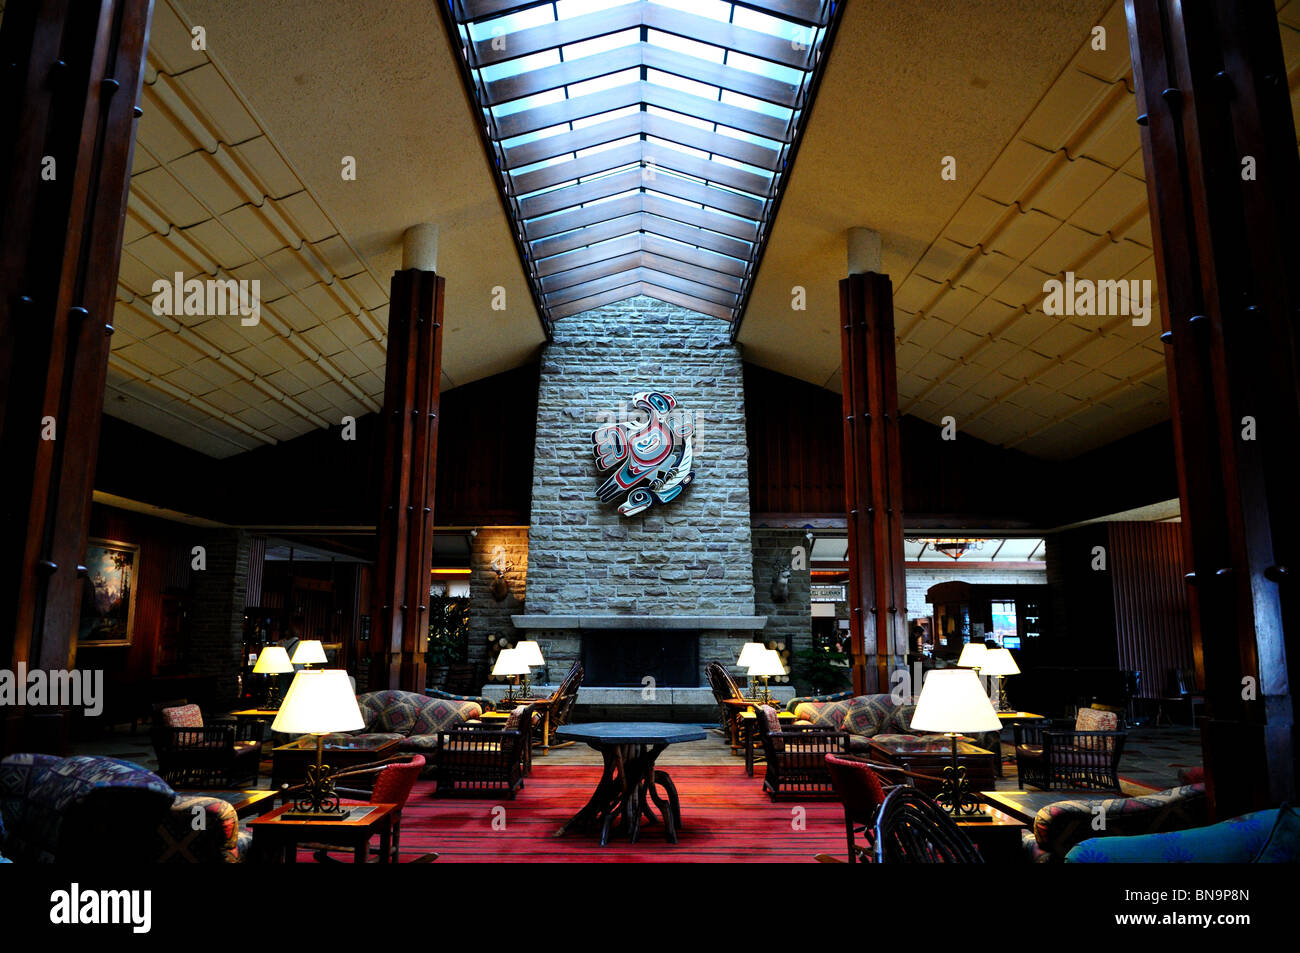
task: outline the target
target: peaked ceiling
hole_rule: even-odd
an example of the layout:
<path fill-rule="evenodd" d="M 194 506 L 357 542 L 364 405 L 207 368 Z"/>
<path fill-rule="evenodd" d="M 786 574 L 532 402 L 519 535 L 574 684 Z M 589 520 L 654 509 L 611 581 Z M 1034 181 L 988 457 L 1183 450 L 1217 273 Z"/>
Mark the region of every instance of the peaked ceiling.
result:
<path fill-rule="evenodd" d="M 644 293 L 731 321 L 740 317 L 815 89 L 840 4 L 812 0 L 575 0 L 457 0 L 441 8 L 454 19 L 469 92 L 476 104 L 523 263 L 545 322 Z"/>
<path fill-rule="evenodd" d="M 502 206 L 501 175 L 477 143 L 488 118 L 466 90 L 452 0 L 364 3 L 348 0 L 156 0 L 119 280 L 105 411 L 216 457 L 275 443 L 381 406 L 390 275 L 400 266 L 401 232 L 420 221 L 440 225 L 439 271 L 447 277 L 442 387 L 449 389 L 532 361 L 546 338 L 532 284 L 566 272 L 567 255 L 606 245 L 615 271 L 595 279 L 626 283 L 586 295 L 644 293 L 683 304 L 685 292 L 664 286 L 663 266 L 689 247 L 697 265 L 747 263 L 753 242 L 688 221 L 706 208 L 639 185 L 581 206 L 612 217 L 534 239 L 521 260 L 514 223 Z M 1043 280 L 1070 269 L 1083 276 L 1155 277 L 1122 0 L 852 0 L 843 4 L 811 111 L 756 273 L 709 268 L 708 294 L 737 294 L 735 280 L 753 283 L 737 337 L 747 360 L 831 389 L 839 389 L 838 281 L 845 273 L 845 229 L 863 225 L 880 231 L 895 294 L 900 399 L 905 411 L 936 424 L 951 414 L 965 433 L 1045 457 L 1066 458 L 1168 418 L 1159 324 L 1050 318 L 1040 309 Z M 759 173 L 721 152 L 673 150 L 673 161 L 708 163 L 705 177 L 660 167 L 656 129 L 669 121 L 716 143 L 714 125 L 638 99 L 624 107 L 625 136 L 579 156 L 577 133 L 611 123 L 588 116 L 560 124 L 570 171 L 519 167 L 521 199 L 626 174 L 655 176 L 742 198 L 758 195 L 723 183 L 725 177 Z M 640 76 L 679 76 L 681 49 L 641 42 L 516 74 L 516 85 L 569 79 L 550 109 L 609 89 L 581 91 L 582 68 L 599 81 L 627 74 L 629 95 L 694 96 Z M 263 320 L 256 328 L 202 316 L 158 316 L 149 305 L 151 283 L 178 271 L 189 277 L 259 278 Z M 1289 90 L 1300 109 L 1300 0 L 1277 1 Z M 753 83 L 772 78 L 733 69 L 705 59 L 691 78 L 719 91 L 711 108 L 724 106 L 728 75 Z M 542 285 L 554 317 L 583 306 L 578 285 Z M 663 7 L 671 19 L 683 13 L 660 4 L 625 4 L 599 15 Z M 693 307 L 724 315 L 727 302 L 697 298 Z M 1097 23 L 1108 31 L 1105 51 L 1088 43 Z M 957 179 L 940 178 L 941 159 L 956 157 Z M 604 151 L 626 164 L 592 170 Z M 756 145 L 742 134 L 726 137 L 732 150 Z M 734 27 L 690 5 L 715 30 Z M 206 30 L 206 50 L 193 49 L 191 30 Z M 339 175 L 343 157 L 355 159 L 356 178 Z M 496 14 L 534 4 L 495 3 Z M 801 288 L 807 307 L 791 307 Z"/>

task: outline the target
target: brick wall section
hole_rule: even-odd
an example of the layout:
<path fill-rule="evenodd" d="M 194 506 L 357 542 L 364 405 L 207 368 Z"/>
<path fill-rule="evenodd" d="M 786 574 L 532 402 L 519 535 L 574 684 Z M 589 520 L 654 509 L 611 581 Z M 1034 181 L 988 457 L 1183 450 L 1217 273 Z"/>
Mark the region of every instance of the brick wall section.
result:
<path fill-rule="evenodd" d="M 220 709 L 229 710 L 238 702 L 238 686 L 243 640 L 243 624 L 251 543 L 251 535 L 239 530 L 213 530 L 203 534 L 200 544 L 206 547 L 206 570 L 191 572 L 193 603 L 190 625 L 189 665 L 192 673 L 216 676 L 214 704 Z"/>
<path fill-rule="evenodd" d="M 470 607 L 468 649 L 469 661 L 476 666 L 479 676 L 488 681 L 489 637 L 503 638 L 511 644 L 523 637 L 521 632 L 514 629 L 510 616 L 523 613 L 528 581 L 528 529 L 521 527 L 482 527 L 472 542 L 470 564 Z M 506 575 L 510 593 L 504 600 L 496 601 L 490 587 L 497 577 L 491 566 L 498 552 L 502 552 L 510 568 Z"/>
<path fill-rule="evenodd" d="M 721 321 L 641 296 L 555 322 L 555 340 L 545 348 L 541 363 L 529 549 L 530 555 L 530 613 L 575 614 L 669 614 L 674 612 L 751 615 L 754 611 L 746 435 L 741 357 Z M 695 422 L 695 483 L 673 502 L 628 519 L 618 514 L 617 504 L 599 504 L 594 493 L 600 482 L 592 453 L 591 433 L 636 392 L 655 389 L 672 395 Z"/>
<path fill-rule="evenodd" d="M 755 528 L 752 532 L 754 558 L 753 563 L 756 614 L 767 616 L 767 623 L 761 634 L 762 641 L 781 643 L 791 649 L 791 661 L 797 666 L 797 652 L 811 647 L 812 637 L 810 587 L 811 577 L 807 564 L 807 542 L 804 530 Z M 772 585 L 780 566 L 790 566 L 794 555 L 792 549 L 797 546 L 806 550 L 802 568 L 792 570 L 789 579 L 789 596 L 783 603 L 775 602 L 772 593 Z M 735 656 L 726 660 L 735 676 L 742 679 L 745 674 L 734 666 Z"/>

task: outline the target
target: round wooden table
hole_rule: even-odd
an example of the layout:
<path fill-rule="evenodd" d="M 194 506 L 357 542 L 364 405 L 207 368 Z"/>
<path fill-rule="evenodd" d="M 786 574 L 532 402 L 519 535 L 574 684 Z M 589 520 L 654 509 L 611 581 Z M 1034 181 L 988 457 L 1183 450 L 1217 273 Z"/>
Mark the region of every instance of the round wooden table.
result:
<path fill-rule="evenodd" d="M 677 831 L 681 826 L 680 806 L 677 791 L 669 775 L 654 766 L 658 757 L 670 744 L 706 739 L 705 731 L 697 726 L 662 723 L 593 723 L 562 726 L 556 732 L 566 740 L 581 741 L 601 752 L 604 762 L 603 773 L 591 798 L 555 835 L 561 836 L 572 831 L 599 832 L 601 845 L 606 846 L 611 830 L 625 831 L 633 844 L 637 840 L 643 818 L 652 822 L 657 819 L 649 804 L 650 800 L 659 808 L 667 841 L 677 843 Z"/>

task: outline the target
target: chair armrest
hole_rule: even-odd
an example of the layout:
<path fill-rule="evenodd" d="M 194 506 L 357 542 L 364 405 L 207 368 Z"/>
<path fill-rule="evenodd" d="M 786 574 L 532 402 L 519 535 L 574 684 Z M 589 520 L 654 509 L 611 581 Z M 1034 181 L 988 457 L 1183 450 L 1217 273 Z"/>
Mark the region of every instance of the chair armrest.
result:
<path fill-rule="evenodd" d="M 233 749 L 237 739 L 234 723 L 195 727 L 173 727 L 159 726 L 155 728 L 155 742 L 162 742 L 164 746 L 170 749 L 200 748 L 212 750 L 215 742 L 220 742 L 221 746 Z"/>

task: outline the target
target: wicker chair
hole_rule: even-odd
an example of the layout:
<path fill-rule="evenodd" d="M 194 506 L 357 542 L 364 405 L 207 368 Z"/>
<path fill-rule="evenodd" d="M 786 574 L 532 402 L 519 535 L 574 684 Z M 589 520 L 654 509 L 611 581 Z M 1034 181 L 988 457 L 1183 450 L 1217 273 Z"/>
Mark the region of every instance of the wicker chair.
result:
<path fill-rule="evenodd" d="M 1115 713 L 1093 709 L 1080 709 L 1073 729 L 1029 724 L 1013 724 L 1019 785 L 1022 789 L 1026 783 L 1046 790 L 1088 788 L 1110 791 L 1120 791 L 1118 768 L 1127 735 L 1115 729 L 1119 721 Z"/>
<path fill-rule="evenodd" d="M 533 715 L 533 705 L 518 708 L 501 729 L 464 725 L 439 733 L 439 742 L 434 755 L 436 786 L 434 797 L 442 797 L 456 792 L 494 796 L 503 793 L 512 800 L 518 789 L 523 787 L 525 767 L 531 742 Z"/>
<path fill-rule="evenodd" d="M 789 798 L 835 798 L 835 793 L 826 761 L 827 755 L 843 756 L 848 753 L 848 733 L 812 726 L 780 725 L 776 709 L 770 705 L 758 706 L 756 722 L 766 761 L 766 772 L 762 787 L 773 800 Z"/>
<path fill-rule="evenodd" d="M 721 662 L 715 660 L 708 663 L 704 671 L 720 710 L 719 727 L 727 738 L 733 753 L 741 749 L 739 717 L 741 713 L 752 707 L 752 703 L 745 700 L 742 692 L 732 676 Z"/>
<path fill-rule="evenodd" d="M 983 859 L 974 845 L 947 814 L 927 796 L 911 786 L 899 786 L 886 796 L 876 816 L 873 839 L 874 856 L 877 863 L 983 863 Z"/>

